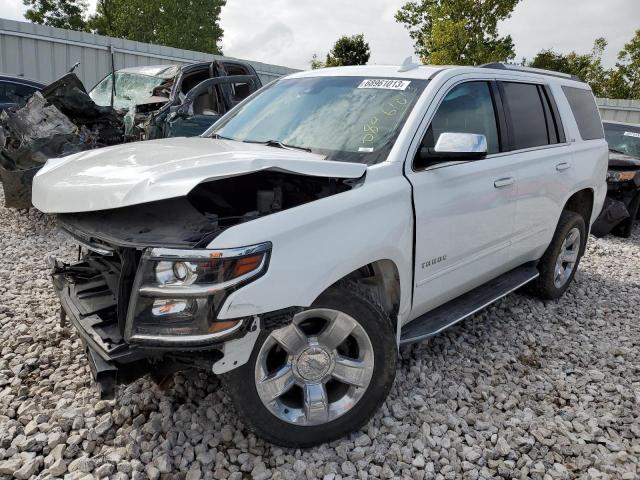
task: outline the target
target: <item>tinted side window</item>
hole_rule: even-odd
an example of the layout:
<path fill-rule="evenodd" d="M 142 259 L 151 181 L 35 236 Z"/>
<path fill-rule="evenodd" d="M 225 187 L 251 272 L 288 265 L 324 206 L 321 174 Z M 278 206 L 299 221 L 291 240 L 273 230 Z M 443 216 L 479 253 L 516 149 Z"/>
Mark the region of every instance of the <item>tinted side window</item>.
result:
<path fill-rule="evenodd" d="M 551 144 L 548 133 L 545 111 L 538 86 L 534 84 L 503 82 L 504 99 L 510 119 L 511 149 L 516 150 Z"/>
<path fill-rule="evenodd" d="M 464 83 L 453 88 L 445 97 L 439 107 L 423 140 L 422 147 L 434 147 L 441 133 L 447 132 L 458 133 L 469 133 L 486 135 L 488 154 L 499 152 L 499 138 L 493 101 L 488 82 L 477 81 Z"/>
<path fill-rule="evenodd" d="M 587 140 L 604 138 L 603 129 L 599 112 L 592 93 L 588 90 L 564 86 L 562 88 L 566 96 L 578 126 L 580 134 L 583 140 Z"/>

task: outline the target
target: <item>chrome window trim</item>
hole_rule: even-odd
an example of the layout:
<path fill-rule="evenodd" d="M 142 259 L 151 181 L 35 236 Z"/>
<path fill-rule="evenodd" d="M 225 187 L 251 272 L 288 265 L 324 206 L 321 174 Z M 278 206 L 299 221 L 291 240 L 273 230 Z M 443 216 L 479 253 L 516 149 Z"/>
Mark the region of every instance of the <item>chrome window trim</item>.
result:
<path fill-rule="evenodd" d="M 481 162 L 495 158 L 498 158 L 538 151 L 545 150 L 553 148 L 568 147 L 572 145 L 571 141 L 562 143 L 551 144 L 543 146 L 532 147 L 525 149 L 516 150 L 494 153 L 477 160 L 458 160 L 439 164 L 435 164 L 420 170 L 414 170 L 415 173 L 419 173 L 431 171 L 449 167 L 457 165 L 477 162 Z"/>

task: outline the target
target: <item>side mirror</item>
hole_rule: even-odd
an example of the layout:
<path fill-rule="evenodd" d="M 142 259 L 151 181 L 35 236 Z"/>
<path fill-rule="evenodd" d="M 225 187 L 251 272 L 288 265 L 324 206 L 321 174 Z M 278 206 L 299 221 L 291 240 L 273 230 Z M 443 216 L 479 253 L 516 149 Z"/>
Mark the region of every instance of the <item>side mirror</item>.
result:
<path fill-rule="evenodd" d="M 475 160 L 483 158 L 487 155 L 487 145 L 486 136 L 479 134 L 447 132 L 443 132 L 439 137 L 434 148 L 423 146 L 420 150 L 420 160 L 424 162 L 434 163 L 461 160 Z"/>

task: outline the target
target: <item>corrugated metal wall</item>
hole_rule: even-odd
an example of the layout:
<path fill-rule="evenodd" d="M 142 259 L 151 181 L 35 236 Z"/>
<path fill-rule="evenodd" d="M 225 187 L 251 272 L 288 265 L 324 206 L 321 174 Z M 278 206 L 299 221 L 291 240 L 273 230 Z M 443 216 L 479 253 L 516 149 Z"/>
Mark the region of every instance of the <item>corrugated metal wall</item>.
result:
<path fill-rule="evenodd" d="M 63 75 L 77 62 L 82 62 L 76 72 L 89 90 L 110 71 L 111 64 L 109 49 L 113 47 L 115 54 L 115 69 L 134 66 L 165 64 L 182 64 L 228 58 L 214 55 L 79 32 L 4 19 L 0 18 L 0 73 L 19 75 L 46 83 L 51 82 Z M 281 66 L 249 61 L 254 67 L 264 83 L 297 70 Z"/>
<path fill-rule="evenodd" d="M 597 102 L 602 119 L 606 120 L 640 124 L 640 100 L 621 100 L 615 99 L 597 98 Z"/>

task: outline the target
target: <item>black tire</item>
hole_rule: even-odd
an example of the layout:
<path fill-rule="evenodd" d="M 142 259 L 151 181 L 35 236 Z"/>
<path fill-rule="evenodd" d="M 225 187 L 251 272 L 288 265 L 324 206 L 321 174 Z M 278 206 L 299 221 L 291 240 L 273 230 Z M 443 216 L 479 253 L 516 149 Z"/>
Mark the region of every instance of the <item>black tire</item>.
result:
<path fill-rule="evenodd" d="M 634 226 L 637 219 L 640 219 L 640 193 L 638 193 L 632 200 L 628 206 L 629 218 L 625 220 L 613 230 L 614 235 L 624 238 L 628 238 L 631 237 Z"/>
<path fill-rule="evenodd" d="M 580 260 L 585 250 L 587 238 L 585 221 L 581 215 L 571 211 L 565 210 L 562 213 L 553 238 L 550 244 L 539 262 L 537 267 L 540 273 L 539 277 L 530 284 L 529 291 L 534 295 L 542 299 L 556 299 L 562 296 L 572 282 L 579 265 Z M 577 259 L 573 269 L 568 277 L 560 287 L 556 285 L 555 281 L 556 271 L 556 262 L 561 252 L 563 244 L 569 233 L 574 228 L 578 229 L 580 233 L 580 245 Z"/>
<path fill-rule="evenodd" d="M 333 420 L 319 425 L 307 426 L 294 425 L 278 418 L 263 403 L 258 393 L 255 378 L 255 371 L 258 354 L 269 333 L 263 331 L 257 340 L 248 363 L 220 377 L 234 402 L 236 410 L 251 430 L 268 441 L 286 447 L 305 448 L 334 440 L 360 428 L 374 415 L 386 398 L 392 386 L 395 376 L 397 354 L 395 329 L 387 313 L 361 288 L 357 284 L 350 282 L 341 282 L 323 293 L 309 309 L 321 308 L 338 310 L 351 316 L 362 326 L 369 337 L 373 350 L 374 365 L 371 380 L 364 393 L 355 406 Z"/>

